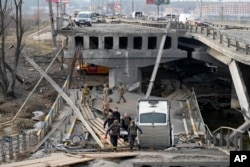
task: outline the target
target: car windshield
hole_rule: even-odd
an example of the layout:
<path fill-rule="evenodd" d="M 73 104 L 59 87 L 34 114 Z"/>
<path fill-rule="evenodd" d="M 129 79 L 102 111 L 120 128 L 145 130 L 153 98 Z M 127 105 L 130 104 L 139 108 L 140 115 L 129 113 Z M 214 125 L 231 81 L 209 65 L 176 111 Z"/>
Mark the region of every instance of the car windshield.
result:
<path fill-rule="evenodd" d="M 151 113 L 147 113 L 143 114 L 140 115 L 140 123 L 166 123 L 166 114 L 162 113 L 152 112 Z"/>
<path fill-rule="evenodd" d="M 84 13 L 79 13 L 77 17 L 80 18 L 89 18 L 90 14 Z"/>

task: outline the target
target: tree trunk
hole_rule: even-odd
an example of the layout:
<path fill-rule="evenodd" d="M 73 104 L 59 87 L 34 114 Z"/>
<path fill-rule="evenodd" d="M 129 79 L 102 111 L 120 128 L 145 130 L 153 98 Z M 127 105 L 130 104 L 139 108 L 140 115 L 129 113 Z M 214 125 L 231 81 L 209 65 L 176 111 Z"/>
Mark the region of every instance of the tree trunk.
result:
<path fill-rule="evenodd" d="M 9 2 L 6 0 L 4 1 L 0 1 L 0 32 L 1 42 L 0 59 L 0 87 L 4 96 L 8 95 L 7 94 L 7 90 L 9 83 L 6 70 L 5 61 L 5 42 L 7 34 L 8 25 L 9 25 L 11 21 L 7 18 L 9 18 L 10 9 L 9 11 Z"/>
<path fill-rule="evenodd" d="M 23 36 L 24 32 L 24 28 L 22 24 L 22 0 L 14 0 L 16 11 L 15 23 L 16 25 L 16 43 L 15 56 L 15 60 L 12 75 L 11 81 L 8 87 L 7 91 L 7 95 L 15 98 L 15 84 L 17 69 L 18 64 L 22 48 L 23 48 L 22 43 Z"/>

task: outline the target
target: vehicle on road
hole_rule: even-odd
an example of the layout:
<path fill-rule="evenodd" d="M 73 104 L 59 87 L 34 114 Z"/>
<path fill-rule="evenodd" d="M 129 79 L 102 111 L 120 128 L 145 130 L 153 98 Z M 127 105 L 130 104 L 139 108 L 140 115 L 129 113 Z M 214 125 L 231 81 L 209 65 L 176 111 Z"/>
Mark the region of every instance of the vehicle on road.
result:
<path fill-rule="evenodd" d="M 140 137 L 142 136 L 138 134 L 138 143 L 141 148 L 149 147 L 152 148 L 168 147 L 172 145 L 172 131 L 170 117 L 170 101 L 168 101 L 164 99 L 159 99 L 157 98 L 153 99 L 149 98 L 151 99 L 139 99 L 137 103 L 137 108 L 138 120 L 137 124 L 141 129 L 143 132 L 143 137 Z"/>
<path fill-rule="evenodd" d="M 74 21 L 75 21 L 76 25 L 80 26 L 81 25 L 88 26 L 92 26 L 92 21 L 91 17 L 92 13 L 91 12 L 81 11 L 82 12 L 78 12 L 78 13 Z"/>
<path fill-rule="evenodd" d="M 84 64 L 82 65 L 78 65 L 76 68 L 76 69 L 78 73 L 83 75 L 92 74 L 108 74 L 109 72 L 109 68 L 105 66 L 103 66 L 92 64 Z"/>
<path fill-rule="evenodd" d="M 186 24 L 189 19 L 190 21 L 191 15 L 192 14 L 181 13 L 183 14 L 180 14 L 178 19 L 180 23 Z"/>
<path fill-rule="evenodd" d="M 188 24 L 197 26 L 202 27 L 207 27 L 209 23 L 205 20 L 201 19 L 191 19 L 187 21 Z"/>

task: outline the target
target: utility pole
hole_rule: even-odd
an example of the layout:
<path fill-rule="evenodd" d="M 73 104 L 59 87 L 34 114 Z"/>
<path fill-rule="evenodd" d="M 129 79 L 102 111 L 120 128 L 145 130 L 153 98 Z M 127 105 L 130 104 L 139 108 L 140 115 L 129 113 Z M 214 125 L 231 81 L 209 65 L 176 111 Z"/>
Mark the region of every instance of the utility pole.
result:
<path fill-rule="evenodd" d="M 132 0 L 132 5 L 131 3 L 132 7 L 132 15 L 134 11 L 134 0 Z"/>
<path fill-rule="evenodd" d="M 51 26 L 52 36 L 52 40 L 53 50 L 55 54 L 57 49 L 56 41 L 56 37 L 55 26 L 53 13 L 52 6 L 52 1 L 50 0 L 48 2 L 49 4 L 49 8 L 50 18 Z"/>

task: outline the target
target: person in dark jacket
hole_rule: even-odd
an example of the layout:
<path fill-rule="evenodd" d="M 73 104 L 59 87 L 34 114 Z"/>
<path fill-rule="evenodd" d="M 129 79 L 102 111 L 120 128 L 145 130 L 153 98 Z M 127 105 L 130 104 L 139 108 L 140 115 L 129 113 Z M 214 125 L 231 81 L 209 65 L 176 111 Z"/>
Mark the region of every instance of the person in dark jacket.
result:
<path fill-rule="evenodd" d="M 134 120 L 133 119 L 130 123 L 129 128 L 128 126 L 128 131 L 129 141 L 130 151 L 133 151 L 134 143 L 137 136 L 137 131 L 138 129 L 141 135 L 143 134 L 143 133 L 141 129 L 135 124 Z"/>
<path fill-rule="evenodd" d="M 115 119 L 113 118 L 113 114 L 111 113 L 110 112 L 108 117 L 104 122 L 103 127 L 105 130 L 107 123 L 109 128 L 113 123 Z"/>
<path fill-rule="evenodd" d="M 116 121 L 117 119 L 120 124 L 120 112 L 118 111 L 118 107 L 115 107 L 115 108 L 112 114 L 113 114 L 113 117 Z"/>
<path fill-rule="evenodd" d="M 118 120 L 114 120 L 114 123 L 110 126 L 108 128 L 105 135 L 105 139 L 107 139 L 107 136 L 109 133 L 110 137 L 110 141 L 113 146 L 113 149 L 116 153 L 117 151 L 117 146 L 118 140 L 120 133 L 120 128 Z"/>
<path fill-rule="evenodd" d="M 130 121 L 132 120 L 130 116 L 126 113 L 124 113 L 124 115 L 121 121 L 121 127 L 127 131 L 128 131 L 128 126 L 130 125 Z"/>

